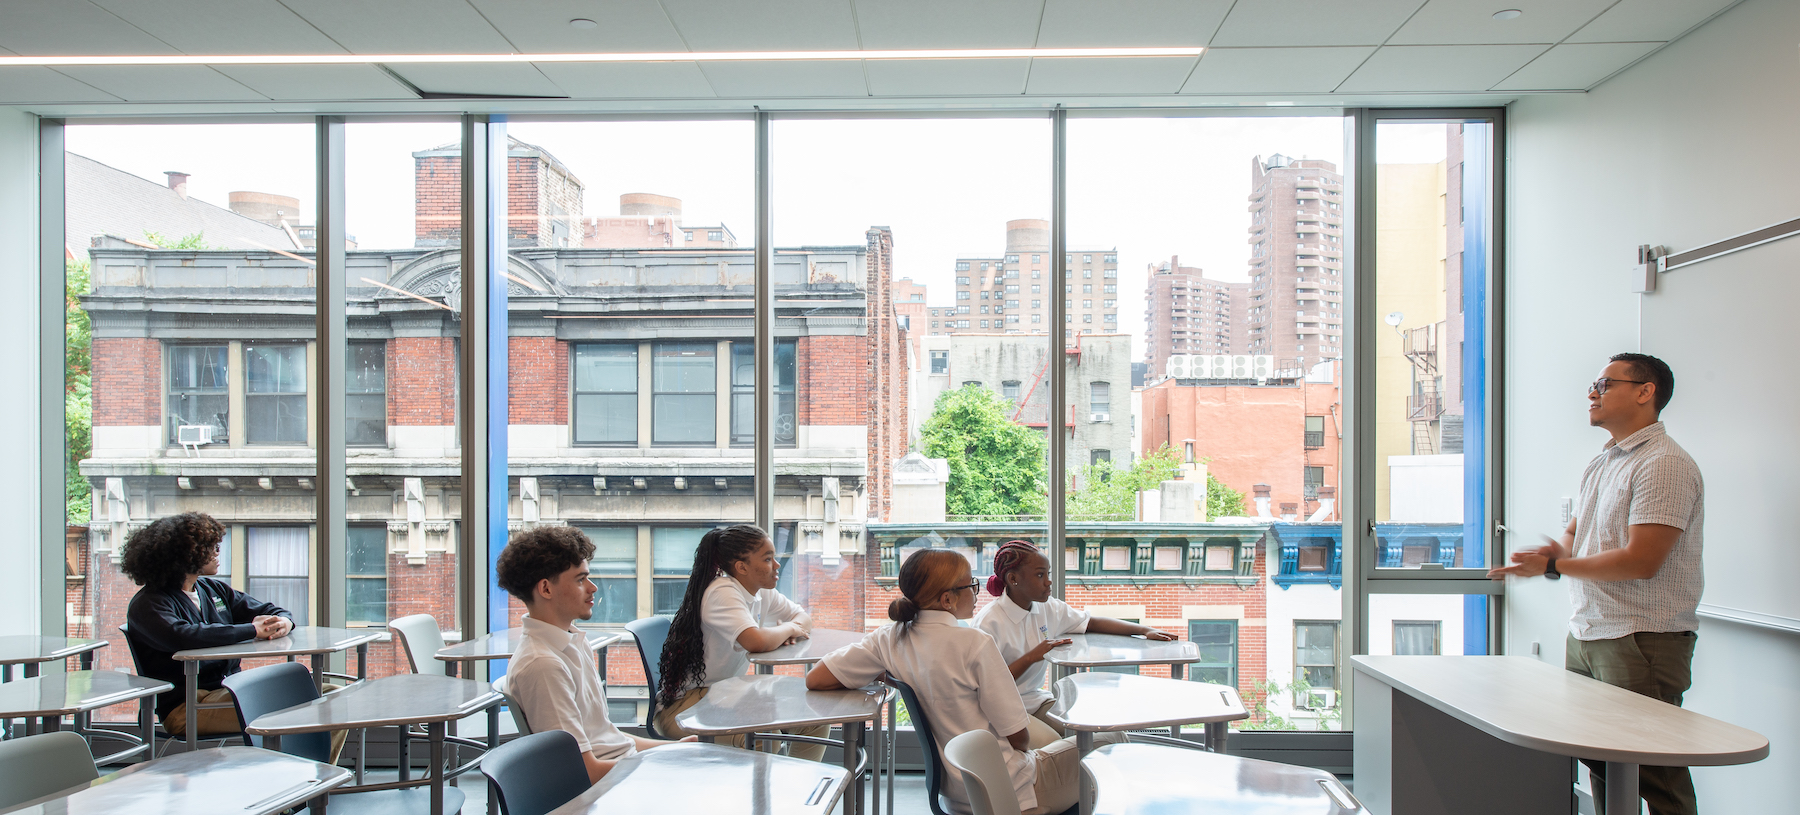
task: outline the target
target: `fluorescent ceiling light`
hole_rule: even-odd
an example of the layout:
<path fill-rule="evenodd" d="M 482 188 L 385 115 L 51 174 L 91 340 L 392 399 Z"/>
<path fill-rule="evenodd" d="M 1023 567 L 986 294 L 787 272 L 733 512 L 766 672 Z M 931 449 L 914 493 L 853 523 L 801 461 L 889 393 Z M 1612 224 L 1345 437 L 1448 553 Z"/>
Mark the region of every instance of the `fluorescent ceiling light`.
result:
<path fill-rule="evenodd" d="M 208 65 L 368 64 L 451 63 L 474 64 L 511 63 L 634 63 L 667 62 L 873 60 L 1066 58 L 1199 57 L 1206 49 L 1202 47 L 1136 47 L 1128 48 L 937 49 L 923 50 L 775 51 L 533 54 L 402 54 L 224 55 L 61 56 L 0 56 L 0 67 Z"/>

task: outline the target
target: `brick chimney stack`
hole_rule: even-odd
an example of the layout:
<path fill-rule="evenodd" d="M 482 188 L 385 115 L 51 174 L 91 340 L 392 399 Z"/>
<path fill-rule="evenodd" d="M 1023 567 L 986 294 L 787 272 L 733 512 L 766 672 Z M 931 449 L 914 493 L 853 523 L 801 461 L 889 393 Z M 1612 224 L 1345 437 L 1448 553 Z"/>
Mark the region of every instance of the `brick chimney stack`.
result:
<path fill-rule="evenodd" d="M 187 184 L 190 174 L 176 171 L 166 171 L 167 183 L 169 188 L 174 191 L 184 200 L 188 198 L 188 189 Z"/>

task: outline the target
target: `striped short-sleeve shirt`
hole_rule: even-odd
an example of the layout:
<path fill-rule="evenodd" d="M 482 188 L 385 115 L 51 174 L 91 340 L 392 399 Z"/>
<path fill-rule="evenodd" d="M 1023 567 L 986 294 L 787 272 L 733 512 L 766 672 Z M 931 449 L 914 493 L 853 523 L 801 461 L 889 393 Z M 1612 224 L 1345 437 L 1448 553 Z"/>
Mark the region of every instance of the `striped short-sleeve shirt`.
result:
<path fill-rule="evenodd" d="M 1568 577 L 1572 607 L 1571 630 L 1576 639 L 1587 641 L 1618 638 L 1637 632 L 1673 632 L 1698 630 L 1696 610 L 1703 589 L 1702 558 L 1703 482 L 1697 465 L 1657 422 L 1615 443 L 1611 442 L 1586 468 L 1581 483 L 1573 555 L 1581 558 L 1626 546 L 1629 525 L 1660 524 L 1683 530 L 1668 558 L 1653 577 L 1639 580 L 1603 581 Z"/>

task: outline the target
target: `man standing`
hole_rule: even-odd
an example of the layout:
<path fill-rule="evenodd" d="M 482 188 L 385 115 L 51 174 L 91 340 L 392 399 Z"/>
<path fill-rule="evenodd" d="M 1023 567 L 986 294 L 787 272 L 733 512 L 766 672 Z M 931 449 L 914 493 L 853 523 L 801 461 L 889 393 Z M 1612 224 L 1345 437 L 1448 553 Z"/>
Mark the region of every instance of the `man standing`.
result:
<path fill-rule="evenodd" d="M 1588 391 L 1590 425 L 1606 429 L 1612 437 L 1583 473 L 1577 510 L 1560 539 L 1534 551 L 1513 553 L 1511 566 L 1491 570 L 1490 577 L 1569 576 L 1573 612 L 1566 647 L 1567 670 L 1679 706 L 1690 682 L 1697 627 L 1696 609 L 1703 587 L 1702 564 L 1703 483 L 1699 470 L 1687 453 L 1668 436 L 1658 416 L 1673 394 L 1673 375 L 1664 361 L 1641 353 L 1615 354 Z M 1695 813 L 1698 809 L 1690 774 L 1685 767 L 1641 767 L 1640 789 L 1652 815 Z M 1604 801 L 1604 764 L 1585 761 L 1591 771 L 1596 801 Z"/>

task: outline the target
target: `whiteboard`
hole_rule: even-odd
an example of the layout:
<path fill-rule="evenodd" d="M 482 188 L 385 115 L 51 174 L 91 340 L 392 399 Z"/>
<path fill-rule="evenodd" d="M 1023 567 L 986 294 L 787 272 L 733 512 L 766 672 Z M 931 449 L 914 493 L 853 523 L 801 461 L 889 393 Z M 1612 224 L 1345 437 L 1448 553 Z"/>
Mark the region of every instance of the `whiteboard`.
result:
<path fill-rule="evenodd" d="M 1800 418 L 1800 236 L 1711 259 L 1658 276 L 1658 292 L 1641 296 L 1641 350 L 1666 360 L 1675 374 L 1674 395 L 1662 417 L 1671 436 L 1697 461 L 1705 486 L 1704 562 L 1705 586 L 1701 605 L 1800 622 Z"/>

